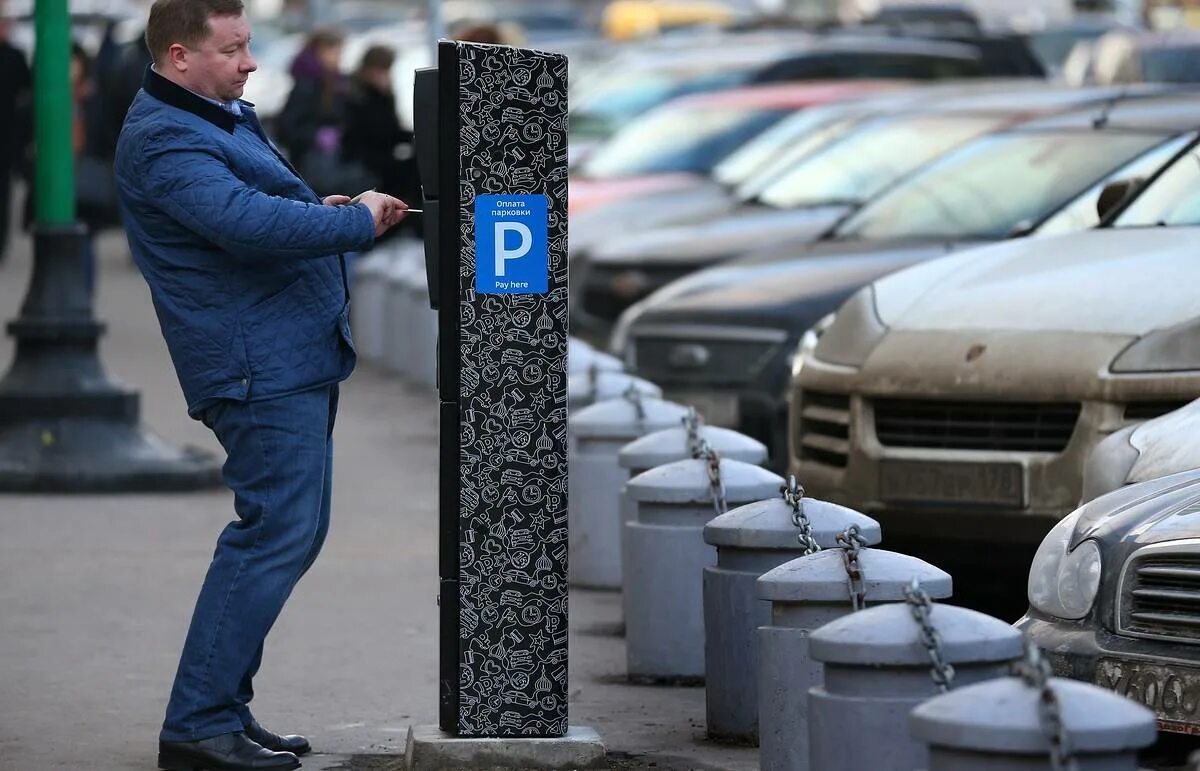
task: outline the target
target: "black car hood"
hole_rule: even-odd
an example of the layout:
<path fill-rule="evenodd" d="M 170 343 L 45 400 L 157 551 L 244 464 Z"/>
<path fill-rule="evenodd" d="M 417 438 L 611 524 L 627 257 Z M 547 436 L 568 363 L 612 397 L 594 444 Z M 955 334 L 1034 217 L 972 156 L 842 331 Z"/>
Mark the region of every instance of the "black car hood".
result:
<path fill-rule="evenodd" d="M 806 328 L 813 320 L 810 312 L 815 304 L 837 303 L 828 312 L 855 290 L 883 276 L 909 266 L 974 244 L 970 242 L 949 243 L 941 241 L 867 242 L 835 242 L 826 242 L 799 252 L 795 249 L 760 251 L 719 267 L 720 284 L 678 296 L 646 308 L 638 317 L 635 326 L 676 323 L 766 326 L 788 329 L 795 324 Z M 803 332 L 803 328 L 790 331 Z"/>
<path fill-rule="evenodd" d="M 1071 542 L 1071 549 L 1086 539 L 1095 539 L 1102 544 L 1103 557 L 1108 564 L 1121 565 L 1132 551 L 1148 544 L 1200 536 L 1200 468 L 1121 488 L 1087 503 L 1080 511 Z"/>

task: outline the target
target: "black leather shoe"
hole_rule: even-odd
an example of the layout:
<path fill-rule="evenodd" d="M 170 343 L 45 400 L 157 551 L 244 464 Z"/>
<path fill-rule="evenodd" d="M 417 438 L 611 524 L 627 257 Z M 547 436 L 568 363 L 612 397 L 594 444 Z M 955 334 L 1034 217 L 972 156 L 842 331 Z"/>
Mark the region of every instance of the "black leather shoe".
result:
<path fill-rule="evenodd" d="M 256 720 L 252 720 L 250 724 L 245 727 L 245 735 L 255 742 L 270 750 L 278 752 L 289 752 L 297 756 L 303 755 L 311 751 L 310 744 L 304 736 L 296 735 L 281 736 L 269 731 L 263 727 Z"/>
<path fill-rule="evenodd" d="M 158 767 L 166 771 L 288 771 L 302 767 L 296 756 L 290 753 L 272 751 L 251 740 L 242 731 L 191 742 L 159 742 Z"/>

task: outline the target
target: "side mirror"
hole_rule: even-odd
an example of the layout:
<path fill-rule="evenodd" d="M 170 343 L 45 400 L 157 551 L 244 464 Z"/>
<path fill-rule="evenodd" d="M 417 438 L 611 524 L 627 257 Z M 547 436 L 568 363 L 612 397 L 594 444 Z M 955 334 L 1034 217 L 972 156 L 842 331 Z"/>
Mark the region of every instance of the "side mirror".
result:
<path fill-rule="evenodd" d="M 1126 201 L 1140 188 L 1143 181 L 1140 177 L 1109 182 L 1102 190 L 1097 200 L 1097 213 L 1100 221 L 1103 221 Z"/>

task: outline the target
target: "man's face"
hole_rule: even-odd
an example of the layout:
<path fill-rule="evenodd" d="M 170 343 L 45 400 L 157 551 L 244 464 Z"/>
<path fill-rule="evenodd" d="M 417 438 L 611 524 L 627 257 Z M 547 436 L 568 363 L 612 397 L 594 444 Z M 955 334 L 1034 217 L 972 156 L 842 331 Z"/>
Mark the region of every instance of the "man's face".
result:
<path fill-rule="evenodd" d="M 171 48 L 171 64 L 180 75 L 186 86 L 197 93 L 226 102 L 233 101 L 241 96 L 248 76 L 258 68 L 249 48 L 251 33 L 250 26 L 244 14 L 236 16 L 225 15 L 209 17 L 210 35 L 193 50 L 177 44 Z"/>

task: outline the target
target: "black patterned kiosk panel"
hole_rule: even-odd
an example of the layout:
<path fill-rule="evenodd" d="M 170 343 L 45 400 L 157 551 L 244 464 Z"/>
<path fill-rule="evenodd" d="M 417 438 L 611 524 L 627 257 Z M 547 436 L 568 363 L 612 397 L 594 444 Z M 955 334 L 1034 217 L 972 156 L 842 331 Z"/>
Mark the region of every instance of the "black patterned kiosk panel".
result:
<path fill-rule="evenodd" d="M 439 319 L 439 390 L 441 397 L 442 728 L 463 736 L 561 736 L 567 732 L 567 173 L 567 62 L 564 56 L 510 47 L 444 42 L 439 46 L 437 151 L 440 161 L 435 242 L 441 247 L 429 266 L 437 272 Z"/>

